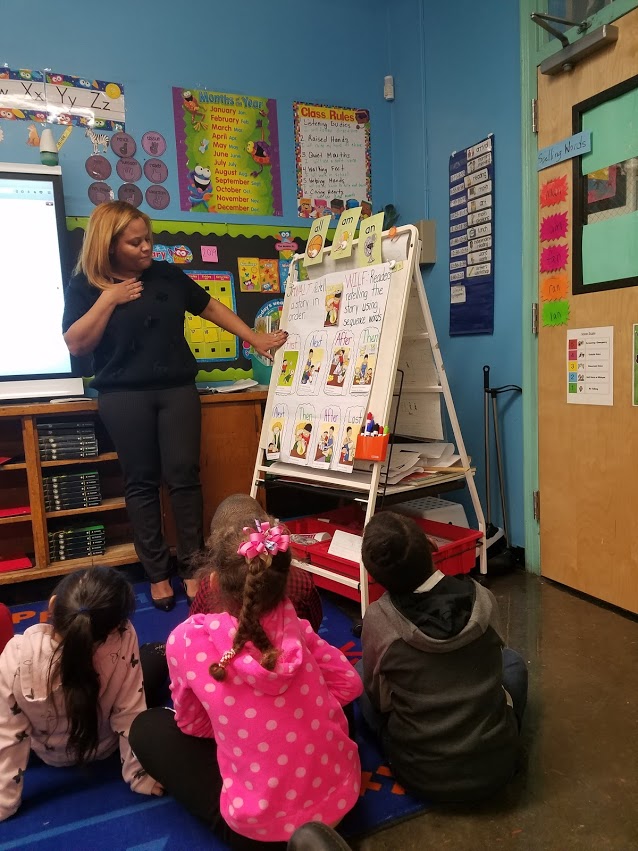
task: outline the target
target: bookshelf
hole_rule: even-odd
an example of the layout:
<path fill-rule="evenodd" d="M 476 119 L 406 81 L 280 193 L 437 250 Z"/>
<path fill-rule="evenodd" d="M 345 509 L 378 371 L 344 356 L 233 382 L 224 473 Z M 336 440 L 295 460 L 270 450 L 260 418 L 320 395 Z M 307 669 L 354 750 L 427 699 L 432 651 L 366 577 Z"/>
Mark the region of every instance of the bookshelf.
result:
<path fill-rule="evenodd" d="M 136 562 L 131 532 L 126 514 L 122 478 L 115 452 L 110 449 L 107 437 L 97 417 L 97 402 L 89 398 L 81 402 L 0 404 L 0 455 L 17 459 L 0 466 L 0 508 L 29 505 L 31 513 L 0 517 L 0 556 L 27 554 L 33 567 L 0 572 L 0 585 L 46 577 L 62 575 L 80 567 L 98 565 L 117 566 Z M 76 420 L 94 421 L 101 453 L 96 457 L 56 460 L 40 460 L 37 426 L 39 422 Z M 90 468 L 99 469 L 102 500 L 101 505 L 54 511 L 46 511 L 42 481 L 49 475 L 72 473 Z M 75 525 L 81 526 L 92 522 L 104 524 L 107 545 L 105 554 L 52 562 L 49 557 L 48 532 Z"/>
<path fill-rule="evenodd" d="M 0 404 L 0 455 L 19 459 L 0 465 L 0 508 L 30 505 L 30 514 L 0 517 L 0 556 L 25 552 L 31 560 L 33 567 L 0 573 L 0 585 L 64 575 L 78 568 L 97 566 L 117 567 L 138 562 L 125 506 L 123 481 L 116 452 L 111 451 L 107 436 L 98 418 L 96 400 L 88 398 L 80 402 L 49 403 L 43 402 Z M 262 390 L 229 394 L 202 395 L 202 437 L 200 462 L 204 507 L 204 528 L 208 528 L 217 505 L 229 494 L 249 491 L 261 428 L 263 407 L 267 394 Z M 100 453 L 97 457 L 44 461 L 40 459 L 37 427 L 38 421 L 63 420 L 95 420 Z M 46 476 L 92 469 L 99 470 L 102 499 L 101 505 L 60 511 L 46 511 L 42 481 Z M 92 522 L 103 523 L 106 535 L 106 550 L 104 554 L 53 562 L 49 560 L 48 531 L 75 525 L 87 525 Z M 163 492 L 162 509 L 166 538 L 171 547 L 175 542 L 175 531 L 169 501 Z"/>

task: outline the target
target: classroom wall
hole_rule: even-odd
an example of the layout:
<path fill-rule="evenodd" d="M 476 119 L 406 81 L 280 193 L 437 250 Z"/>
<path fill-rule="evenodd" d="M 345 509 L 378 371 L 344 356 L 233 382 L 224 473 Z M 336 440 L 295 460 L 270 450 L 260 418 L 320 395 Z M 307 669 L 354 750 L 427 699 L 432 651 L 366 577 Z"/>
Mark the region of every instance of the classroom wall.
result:
<path fill-rule="evenodd" d="M 52 5 L 41 0 L 3 5 L 0 33 L 0 63 L 19 68 L 49 68 L 64 73 L 124 83 L 127 108 L 127 130 L 138 140 L 146 130 L 157 130 L 165 136 L 169 146 L 163 158 L 171 171 L 165 185 L 171 196 L 171 205 L 153 218 L 244 222 L 246 217 L 183 212 L 179 209 L 171 88 L 179 86 L 277 98 L 278 109 L 284 217 L 251 217 L 252 223 L 281 225 L 297 223 L 292 101 L 298 100 L 370 109 L 372 126 L 373 201 L 380 208 L 392 199 L 392 140 L 388 106 L 382 98 L 383 75 L 387 66 L 387 39 L 385 27 L 385 5 L 378 0 L 365 3 L 365 15 L 361 7 L 327 0 L 319 8 L 290 0 L 280 0 L 275 4 L 244 0 L 229 4 L 184 0 L 178 4 L 165 0 L 136 5 L 126 0 L 113 0 L 101 6 L 85 7 L 73 0 L 60 0 Z M 68 215 L 88 215 L 93 207 L 86 194 L 91 181 L 83 165 L 92 149 L 81 128 L 75 128 L 61 152 Z M 6 139 L 0 145 L 0 161 L 39 162 L 39 151 L 26 145 L 28 122 L 0 121 Z"/>
<path fill-rule="evenodd" d="M 466 447 L 477 467 L 477 486 L 485 510 L 483 443 L 483 364 L 491 365 L 491 386 L 522 382 L 521 312 L 522 306 L 521 252 L 522 234 L 520 72 L 518 2 L 459 0 L 443 3 L 432 0 L 396 0 L 387 11 L 390 40 L 390 66 L 396 80 L 396 100 L 392 107 L 395 193 L 403 222 L 432 217 L 437 225 L 437 263 L 423 275 Z M 448 164 L 451 153 L 484 139 L 490 132 L 495 135 L 496 197 L 496 234 L 494 335 L 449 337 L 448 224 Z M 524 546 L 522 405 L 520 398 L 508 401 L 499 399 L 501 437 L 503 441 L 507 502 L 513 544 Z M 493 521 L 501 526 L 495 460 L 493 452 Z"/>
<path fill-rule="evenodd" d="M 68 73 L 123 82 L 126 86 L 127 130 L 137 139 L 148 129 L 159 130 L 170 145 L 164 157 L 170 169 L 171 205 L 154 218 L 186 220 L 221 220 L 221 216 L 180 212 L 177 192 L 171 89 L 173 85 L 276 97 L 278 109 L 284 216 L 253 218 L 254 223 L 282 225 L 297 223 L 292 101 L 298 99 L 370 109 L 372 125 L 372 178 L 375 209 L 394 202 L 404 223 L 429 217 L 436 220 L 438 263 L 423 274 L 467 448 L 478 468 L 477 485 L 484 500 L 482 365 L 492 365 L 492 384 L 521 383 L 521 223 L 519 31 L 518 4 L 501 0 L 437 2 L 433 0 L 368 0 L 364 7 L 325 0 L 320 9 L 288 0 L 270 5 L 247 0 L 228 5 L 158 0 L 148 9 L 117 0 L 91 11 L 80 11 L 74 0 L 61 0 L 53 5 L 34 0 L 3 9 L 0 37 L 0 61 L 15 67 L 50 68 Z M 477 142 L 492 131 L 496 138 L 496 232 L 495 335 L 450 339 L 447 253 L 448 197 L 448 158 L 452 151 Z M 506 484 L 513 543 L 524 544 L 521 402 L 502 405 L 501 429 L 505 452 Z M 93 209 L 86 192 L 91 180 L 83 168 L 90 144 L 78 127 L 61 151 L 69 215 L 87 215 Z M 27 122 L 0 122 L 6 137 L 0 145 L 0 161 L 39 162 L 38 150 L 26 146 Z M 392 104 L 383 101 L 383 75 L 394 74 L 396 99 Z M 223 221 L 242 222 L 242 216 L 223 216 Z"/>

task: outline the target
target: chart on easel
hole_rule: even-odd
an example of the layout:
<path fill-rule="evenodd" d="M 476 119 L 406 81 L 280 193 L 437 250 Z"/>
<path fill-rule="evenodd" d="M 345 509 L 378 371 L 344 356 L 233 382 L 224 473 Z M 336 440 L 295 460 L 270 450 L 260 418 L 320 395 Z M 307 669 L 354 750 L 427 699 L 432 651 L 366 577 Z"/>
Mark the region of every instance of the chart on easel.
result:
<path fill-rule="evenodd" d="M 299 266 L 304 257 L 293 258 L 280 324 L 289 334 L 287 342 L 275 355 L 251 495 L 269 481 L 334 490 L 340 496 L 367 503 L 366 524 L 376 509 L 378 497 L 394 496 L 411 500 L 419 489 L 466 480 L 481 533 L 485 531 L 483 515 L 448 384 L 425 291 L 416 260 L 420 246 L 416 227 L 407 224 L 381 237 L 381 260 L 362 268 L 359 252 L 346 259 L 332 259 L 330 247 L 325 250 L 321 263 L 306 267 L 307 278 L 299 280 Z M 361 564 L 358 582 L 324 570 L 322 574 L 359 588 L 363 613 L 368 601 L 367 573 Z M 446 438 L 443 419 L 444 405 L 453 435 L 453 442 Z M 486 572 L 486 562 L 481 554 L 481 571 Z"/>

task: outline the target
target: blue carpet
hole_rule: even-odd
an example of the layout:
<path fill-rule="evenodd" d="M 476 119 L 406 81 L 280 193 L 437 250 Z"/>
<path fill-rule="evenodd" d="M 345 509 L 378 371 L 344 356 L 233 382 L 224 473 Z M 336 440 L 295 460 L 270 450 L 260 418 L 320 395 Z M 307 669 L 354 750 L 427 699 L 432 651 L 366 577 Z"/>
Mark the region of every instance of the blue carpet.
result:
<path fill-rule="evenodd" d="M 226 847 L 170 798 L 152 798 L 132 793 L 121 779 L 119 753 L 108 760 L 81 768 L 51 768 L 33 759 L 25 776 L 25 786 L 22 806 L 16 815 L 2 824 L 0 831 L 0 851 L 28 848 L 32 851 L 56 851 L 62 847 L 95 851 L 173 851 L 177 849 L 222 849 Z M 367 834 L 426 809 L 426 804 L 407 795 L 394 781 L 376 742 L 358 716 L 357 735 L 362 767 L 362 793 L 358 803 L 338 828 L 346 837 Z M 135 585 L 137 607 L 134 622 L 140 643 L 164 640 L 172 628 L 187 616 L 187 603 L 182 597 L 172 613 L 160 613 L 152 606 L 146 583 Z M 324 618 L 320 631 L 321 636 L 341 649 L 353 664 L 361 657 L 361 641 L 352 635 L 352 622 L 336 605 L 323 596 Z M 15 631 L 20 632 L 39 621 L 46 608 L 45 602 L 11 607 L 19 619 Z"/>

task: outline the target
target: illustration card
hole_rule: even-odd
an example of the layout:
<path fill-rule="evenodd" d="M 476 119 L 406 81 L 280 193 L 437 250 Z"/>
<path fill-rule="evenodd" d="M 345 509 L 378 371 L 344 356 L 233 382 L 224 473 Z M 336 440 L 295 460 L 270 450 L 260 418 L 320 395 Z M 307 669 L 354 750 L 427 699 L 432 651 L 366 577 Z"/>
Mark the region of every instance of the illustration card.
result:
<path fill-rule="evenodd" d="M 295 382 L 295 379 L 298 375 L 298 370 L 300 354 L 300 339 L 298 334 L 290 334 L 287 340 L 279 368 L 276 391 L 277 395 L 284 395 L 292 393 Z"/>
<path fill-rule="evenodd" d="M 238 260 L 238 267 L 240 287 L 240 291 L 245 292 L 260 292 L 261 288 L 260 267 L 258 258 L 245 258 L 240 257 Z"/>
<path fill-rule="evenodd" d="M 310 334 L 306 341 L 301 362 L 298 366 L 298 371 L 300 376 L 296 391 L 300 395 L 316 395 L 319 391 L 326 367 L 327 333 L 318 331 Z"/>
<path fill-rule="evenodd" d="M 351 473 L 354 463 L 357 438 L 361 430 L 364 419 L 364 415 L 365 409 L 361 406 L 355 406 L 347 409 L 342 424 L 337 447 L 338 451 L 333 454 L 332 463 L 332 469 Z"/>
<path fill-rule="evenodd" d="M 259 266 L 261 286 L 261 292 L 280 293 L 279 265 L 279 261 L 274 259 L 259 259 Z"/>
<path fill-rule="evenodd" d="M 352 360 L 354 336 L 350 331 L 339 331 L 333 339 L 331 350 L 331 355 L 326 374 L 325 392 L 329 394 L 344 394 L 346 386 L 346 380 Z"/>
<path fill-rule="evenodd" d="M 266 452 L 266 456 L 267 460 L 279 460 L 281 453 L 282 442 L 284 438 L 288 416 L 288 408 L 284 403 L 278 402 L 273 407 L 268 432 Z"/>
<path fill-rule="evenodd" d="M 307 465 L 313 449 L 313 430 L 315 418 L 315 410 L 313 406 L 309 404 L 303 404 L 298 406 L 293 423 L 293 428 L 288 449 L 288 458 L 283 460 L 288 460 L 293 463 L 301 465 Z"/>
<path fill-rule="evenodd" d="M 342 282 L 330 283 L 326 286 L 325 299 L 325 314 L 324 327 L 335 327 L 339 324 L 339 319 L 344 287 Z"/>
<path fill-rule="evenodd" d="M 358 341 L 351 392 L 355 394 L 367 394 L 370 390 L 375 372 L 380 333 L 379 329 L 365 329 L 361 334 Z"/>
<path fill-rule="evenodd" d="M 310 463 L 314 467 L 325 469 L 330 469 L 334 455 L 337 451 L 338 441 L 341 425 L 341 409 L 336 406 L 327 406 L 321 410 L 317 428 L 317 436 Z"/>
<path fill-rule="evenodd" d="M 331 254 L 331 259 L 335 260 L 350 257 L 352 252 L 353 240 L 356 230 L 358 226 L 361 213 L 361 206 L 344 211 L 341 216 L 333 239 Z"/>

